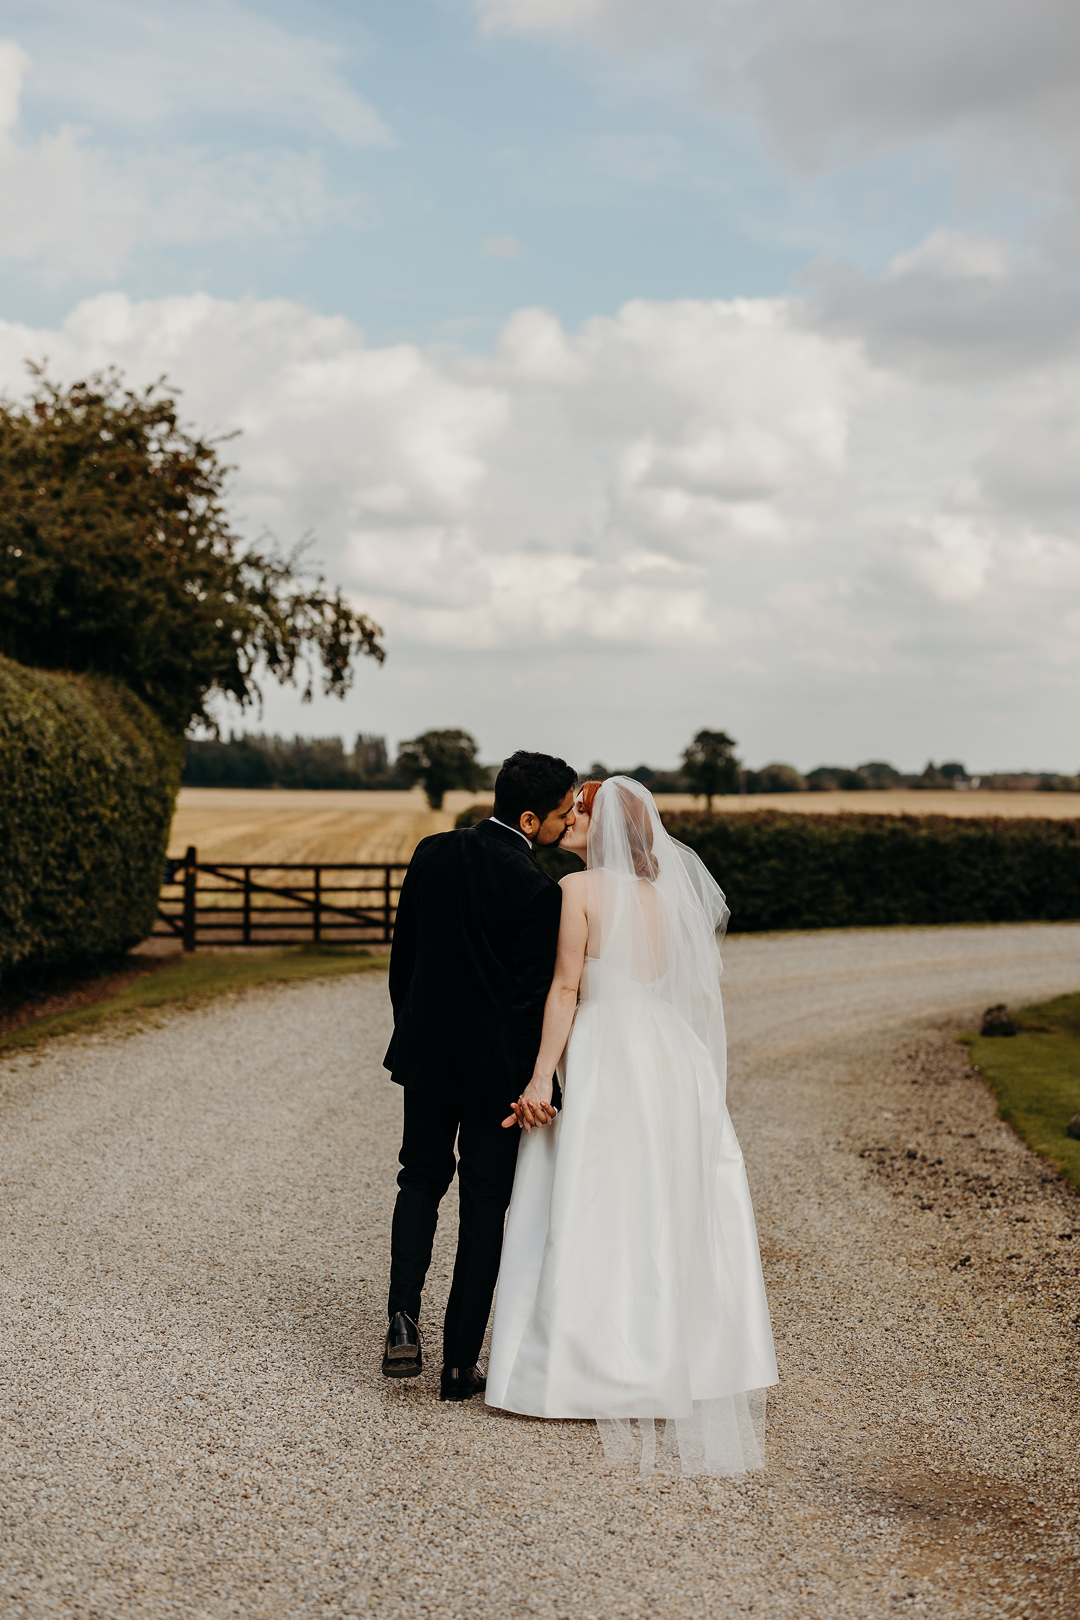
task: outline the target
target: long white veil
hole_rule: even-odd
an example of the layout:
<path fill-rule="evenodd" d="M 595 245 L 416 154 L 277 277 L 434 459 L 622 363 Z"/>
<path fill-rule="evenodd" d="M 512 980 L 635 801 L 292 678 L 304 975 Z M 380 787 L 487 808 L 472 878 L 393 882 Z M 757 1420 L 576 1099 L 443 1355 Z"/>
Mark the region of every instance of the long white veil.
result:
<path fill-rule="evenodd" d="M 632 778 L 617 776 L 604 780 L 594 798 L 588 834 L 589 995 L 593 1001 L 622 993 L 629 984 L 643 987 L 673 1007 L 697 1035 L 711 1054 L 723 1095 L 726 1087 L 726 1041 L 720 985 L 722 966 L 718 947 L 730 917 L 724 894 L 699 858 L 665 830 L 651 794 Z"/>
<path fill-rule="evenodd" d="M 740 1153 L 726 1109 L 726 1047 L 719 946 L 729 915 L 724 894 L 697 856 L 668 835 L 649 791 L 629 777 L 604 780 L 593 800 L 588 837 L 587 903 L 590 929 L 582 985 L 603 1064 L 625 1103 L 626 1123 L 616 1119 L 623 1109 L 614 1104 L 606 1141 L 609 1154 L 634 1153 L 621 1134 L 624 1129 L 646 1130 L 671 1191 L 670 1226 L 680 1237 L 657 1236 L 656 1259 L 671 1283 L 664 1296 L 683 1300 L 686 1331 L 708 1341 L 688 1356 L 680 1392 L 597 1419 L 606 1452 L 612 1461 L 638 1461 L 643 1473 L 658 1465 L 658 1450 L 687 1472 L 738 1473 L 763 1464 L 764 1387 L 776 1377 L 752 1213 Z M 648 1229 L 627 1208 L 623 1233 Z"/>

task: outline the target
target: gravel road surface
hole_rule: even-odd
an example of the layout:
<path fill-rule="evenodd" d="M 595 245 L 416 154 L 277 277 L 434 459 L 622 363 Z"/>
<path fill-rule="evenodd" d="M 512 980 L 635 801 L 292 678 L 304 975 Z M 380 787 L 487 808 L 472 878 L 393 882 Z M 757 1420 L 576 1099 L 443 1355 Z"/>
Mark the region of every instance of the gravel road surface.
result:
<path fill-rule="evenodd" d="M 1017 1003 L 1080 987 L 1080 926 L 1026 926 L 734 938 L 726 948 L 733 1115 L 747 1154 L 778 1341 L 782 1385 L 770 1404 L 768 1472 L 739 1482 L 627 1475 L 607 1468 L 592 1424 L 539 1422 L 437 1401 L 437 1354 L 422 1380 L 389 1386 L 378 1372 L 400 1098 L 379 1067 L 388 1021 L 384 982 L 375 976 L 270 989 L 164 1017 L 155 1028 L 65 1041 L 0 1064 L 0 1470 L 0 1613 L 4 1620 L 77 1616 L 95 1620 L 306 1620 L 392 1615 L 397 1620 L 623 1620 L 754 1615 L 760 1620 L 929 1614 L 940 1620 L 1079 1615 L 1080 1202 L 1001 1125 L 953 1034 L 998 999 Z M 448 1207 L 429 1288 L 428 1325 L 437 1344 L 455 1223 Z"/>

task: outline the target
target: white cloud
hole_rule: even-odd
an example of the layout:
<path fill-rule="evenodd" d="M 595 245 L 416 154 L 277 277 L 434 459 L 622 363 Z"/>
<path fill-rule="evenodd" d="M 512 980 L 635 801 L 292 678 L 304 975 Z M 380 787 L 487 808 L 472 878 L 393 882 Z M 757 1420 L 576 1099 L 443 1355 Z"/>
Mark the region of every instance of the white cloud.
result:
<path fill-rule="evenodd" d="M 702 99 L 729 110 L 752 110 L 796 168 L 806 169 L 835 161 L 860 161 L 870 149 L 929 139 L 970 141 L 969 157 L 986 171 L 998 172 L 1003 161 L 1043 184 L 1075 183 L 1080 177 L 1075 154 L 1080 121 L 1080 18 L 1073 0 L 922 0 L 899 7 L 891 0 L 751 0 L 722 4 L 714 0 L 473 0 L 484 29 L 593 38 L 624 58 L 646 55 L 653 68 L 680 60 Z"/>
<path fill-rule="evenodd" d="M 35 20 L 28 20 L 26 34 L 37 62 L 33 83 L 35 95 L 62 104 L 68 114 L 105 128 L 157 127 L 206 116 L 269 124 L 279 135 L 285 127 L 357 146 L 387 144 L 393 138 L 382 118 L 345 78 L 343 52 L 323 40 L 289 31 L 256 10 L 232 0 L 180 0 L 167 7 L 147 5 L 140 0 L 39 0 Z"/>
<path fill-rule="evenodd" d="M 998 178 L 1002 164 L 1043 184 L 1076 178 L 1069 146 L 1080 127 L 1080 32 L 1073 0 L 1031 0 L 1021 8 L 1008 0 L 912 0 L 901 9 L 885 0 L 762 0 L 730 12 L 744 49 L 744 82 L 762 119 L 794 162 L 801 165 L 861 157 L 869 147 L 883 149 L 901 142 L 939 139 L 961 143 L 969 162 Z M 721 91 L 726 74 L 715 71 L 712 83 Z"/>
<path fill-rule="evenodd" d="M 639 48 L 692 33 L 710 20 L 710 0 L 473 0 L 483 30 L 488 31 L 540 32 L 597 37 L 622 48 Z"/>
<path fill-rule="evenodd" d="M 870 276 L 848 265 L 825 260 L 812 267 L 803 279 L 815 298 L 815 317 L 825 329 L 861 339 L 879 361 L 907 370 L 947 376 L 976 385 L 989 376 L 1016 375 L 1076 351 L 1080 342 L 1080 293 L 1070 267 L 1036 251 L 1019 254 L 1006 243 L 971 233 L 940 229 L 915 248 L 896 257 L 881 278 Z"/>
<path fill-rule="evenodd" d="M 899 7 L 891 0 L 615 0 L 474 0 L 485 29 L 589 39 L 632 70 L 634 82 L 670 99 L 690 95 L 724 115 L 746 116 L 797 176 L 858 167 L 877 155 L 905 151 L 922 163 L 951 164 L 962 207 L 994 199 L 1026 214 L 1028 235 L 1039 249 L 1022 256 L 984 234 L 944 228 L 896 259 L 885 278 L 870 277 L 843 263 L 817 265 L 809 279 L 828 329 L 861 339 L 882 363 L 978 382 L 1045 361 L 1080 340 L 1080 298 L 1074 269 L 1080 238 L 1080 11 L 1073 0 L 913 0 Z"/>
<path fill-rule="evenodd" d="M 965 660 L 973 637 L 1000 651 L 1034 632 L 1059 661 L 1069 659 L 1058 604 L 1080 581 L 1080 524 L 1075 515 L 1075 449 L 1080 439 L 1072 370 L 1061 358 L 1024 383 L 987 387 L 976 400 L 964 386 L 874 370 L 849 338 L 814 329 L 808 307 L 787 300 L 636 302 L 569 333 L 546 311 L 519 311 L 486 360 L 403 344 L 371 348 L 347 319 L 322 317 L 285 300 L 232 303 L 200 295 L 138 303 L 111 293 L 80 304 L 57 333 L 0 324 L 0 384 L 18 389 L 21 358 L 45 353 L 64 377 L 115 362 L 139 382 L 165 371 L 184 388 L 184 413 L 211 431 L 241 427 L 234 507 L 250 533 L 268 525 L 286 542 L 313 527 L 325 562 L 385 622 L 394 645 L 518 649 L 529 646 L 697 648 L 775 668 L 896 673 L 912 641 L 937 633 L 942 612 L 956 616 Z M 1047 460 L 1062 468 L 1054 499 L 1039 508 L 1029 491 L 1047 488 Z"/>
<path fill-rule="evenodd" d="M 488 30 L 583 32 L 602 27 L 610 8 L 607 0 L 475 0 L 476 9 L 483 27 Z"/>
<path fill-rule="evenodd" d="M 64 375 L 114 361 L 140 380 L 165 371 L 186 387 L 185 408 L 203 424 L 242 428 L 237 504 L 248 520 L 289 537 L 313 526 L 361 595 L 372 600 L 391 630 L 426 641 L 508 646 L 521 639 L 713 644 L 735 620 L 710 600 L 713 569 L 799 537 L 800 506 L 843 474 L 846 413 L 860 386 L 858 364 L 847 345 L 803 331 L 781 303 L 634 305 L 569 335 L 544 311 L 520 311 L 489 360 L 458 359 L 405 344 L 369 349 L 351 323 L 317 316 L 284 301 L 231 304 L 202 295 L 137 304 L 111 293 L 80 304 L 59 334 L 0 327 L 3 377 L 12 387 L 21 355 L 47 352 Z"/>
<path fill-rule="evenodd" d="M 1008 277 L 1012 268 L 1008 245 L 995 239 L 973 235 L 955 230 L 941 229 L 933 232 L 914 248 L 896 256 L 888 267 L 885 280 L 892 282 L 919 275 L 970 283 L 1000 283 Z"/>
<path fill-rule="evenodd" d="M 113 276 L 138 248 L 274 237 L 337 222 L 365 223 L 364 206 L 330 194 L 318 155 L 274 152 L 222 158 L 196 149 L 170 149 L 115 156 L 84 144 L 73 131 L 63 130 L 32 145 L 0 140 L 0 203 L 6 223 L 0 238 L 0 259 L 39 264 L 48 283 L 58 283 L 75 276 Z"/>
<path fill-rule="evenodd" d="M 163 140 L 116 146 L 104 145 L 91 131 L 66 123 L 33 139 L 20 131 L 20 109 L 36 64 L 17 41 L 0 39 L 0 204 L 5 222 L 0 238 L 0 260 L 34 263 L 54 283 L 75 276 L 115 275 L 137 250 L 161 246 L 274 237 L 323 228 L 332 223 L 371 223 L 363 203 L 331 194 L 318 149 L 296 151 L 278 145 L 249 151 Z M 320 102 L 318 76 L 299 52 L 291 98 L 283 82 L 258 77 L 260 53 L 257 47 L 239 82 L 260 85 L 259 95 L 279 96 L 284 124 L 293 109 L 300 124 L 304 106 L 320 103 L 322 128 L 351 141 L 381 141 L 385 134 L 375 120 L 365 127 L 362 104 L 348 110 L 343 88 L 325 84 Z M 185 87 L 185 71 L 195 74 L 203 92 L 192 97 L 196 108 L 217 97 L 233 114 L 246 106 L 243 91 L 227 103 L 225 82 L 215 90 L 181 51 L 150 56 L 141 74 L 134 59 L 112 63 L 108 104 L 132 110 L 147 89 L 151 60 Z M 225 38 L 241 12 L 226 6 L 221 20 Z M 98 83 L 89 64 L 83 64 L 83 83 Z M 243 42 L 242 31 L 234 31 L 237 49 Z M 123 67 L 131 71 L 132 85 L 124 81 Z"/>
<path fill-rule="evenodd" d="M 24 79 L 31 65 L 30 57 L 15 40 L 0 39 L 0 137 L 8 141 L 18 121 L 21 91 Z"/>
<path fill-rule="evenodd" d="M 964 206 L 992 199 L 1026 213 L 1030 248 L 1023 252 L 984 231 L 940 228 L 896 258 L 882 277 L 831 260 L 813 266 L 806 279 L 819 329 L 863 343 L 874 361 L 914 374 L 973 385 L 1039 369 L 1080 348 L 1080 290 L 1074 273 L 1080 233 L 1080 15 L 1075 0 L 912 0 L 899 7 L 891 0 L 560 0 L 473 0 L 484 29 L 589 40 L 626 65 L 636 84 L 668 98 L 693 95 L 722 114 L 749 117 L 797 175 L 859 166 L 880 153 L 900 151 L 952 165 Z"/>
<path fill-rule="evenodd" d="M 977 597 L 984 589 L 994 547 L 994 538 L 969 517 L 957 514 L 942 514 L 930 519 L 911 556 L 912 569 L 943 602 L 965 602 Z"/>

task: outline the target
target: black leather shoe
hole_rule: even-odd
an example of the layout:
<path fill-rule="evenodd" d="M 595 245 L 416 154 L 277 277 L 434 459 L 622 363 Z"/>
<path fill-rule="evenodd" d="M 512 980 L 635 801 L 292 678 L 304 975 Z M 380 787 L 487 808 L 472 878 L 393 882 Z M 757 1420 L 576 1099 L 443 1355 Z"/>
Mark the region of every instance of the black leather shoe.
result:
<path fill-rule="evenodd" d="M 441 1373 L 440 1390 L 440 1400 L 445 1401 L 463 1401 L 469 1399 L 474 1394 L 483 1392 L 486 1388 L 486 1379 L 477 1366 L 465 1369 L 444 1366 Z"/>
<path fill-rule="evenodd" d="M 403 1312 L 397 1312 L 390 1321 L 386 1337 L 382 1369 L 383 1376 L 394 1378 L 406 1378 L 418 1376 L 422 1369 L 422 1336 L 416 1323 Z"/>

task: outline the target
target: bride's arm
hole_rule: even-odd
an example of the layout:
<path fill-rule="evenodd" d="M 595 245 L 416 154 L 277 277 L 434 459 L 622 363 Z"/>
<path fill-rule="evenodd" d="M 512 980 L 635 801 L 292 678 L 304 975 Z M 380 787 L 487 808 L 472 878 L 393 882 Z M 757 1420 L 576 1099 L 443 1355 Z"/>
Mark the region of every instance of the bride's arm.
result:
<path fill-rule="evenodd" d="M 587 942 L 586 878 L 584 873 L 574 873 L 562 880 L 563 896 L 555 971 L 545 1004 L 541 1041 L 532 1077 L 510 1116 L 502 1122 L 505 1128 L 518 1122 L 526 1131 L 555 1119 L 555 1111 L 551 1104 L 554 1071 L 567 1042 L 575 1013 Z"/>

